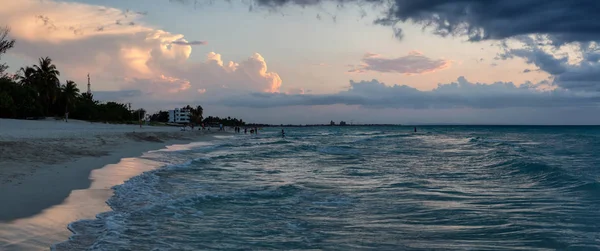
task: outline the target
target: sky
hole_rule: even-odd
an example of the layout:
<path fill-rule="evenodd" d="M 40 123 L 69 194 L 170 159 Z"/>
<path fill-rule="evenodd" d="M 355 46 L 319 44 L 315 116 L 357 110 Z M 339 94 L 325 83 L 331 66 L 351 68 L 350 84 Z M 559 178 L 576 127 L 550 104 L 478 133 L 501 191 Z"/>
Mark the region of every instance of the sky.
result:
<path fill-rule="evenodd" d="M 133 108 L 143 107 L 151 112 L 188 105 L 203 105 L 206 115 L 237 117 L 249 122 L 280 124 L 306 124 L 335 122 L 414 124 L 456 123 L 461 124 L 600 124 L 600 50 L 600 21 L 596 17 L 600 2 L 593 0 L 566 1 L 562 0 L 488 0 L 241 0 L 0 0 L 0 24 L 11 27 L 10 37 L 16 39 L 15 47 L 2 58 L 10 67 L 8 72 L 15 72 L 21 67 L 37 63 L 37 58 L 50 56 L 61 72 L 61 80 L 74 80 L 84 92 L 89 72 L 95 98 L 105 101 L 131 102 Z"/>

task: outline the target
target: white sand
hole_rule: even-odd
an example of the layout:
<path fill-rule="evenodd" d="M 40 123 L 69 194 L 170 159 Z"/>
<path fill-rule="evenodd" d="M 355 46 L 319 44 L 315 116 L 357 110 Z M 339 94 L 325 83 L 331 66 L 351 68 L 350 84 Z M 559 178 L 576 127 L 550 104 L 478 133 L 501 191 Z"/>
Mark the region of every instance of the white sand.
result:
<path fill-rule="evenodd" d="M 47 208 L 61 203 L 73 190 L 89 188 L 90 182 L 89 176 L 91 171 L 109 164 L 117 163 L 121 158 L 138 156 L 147 151 L 162 148 L 167 145 L 186 143 L 193 141 L 208 140 L 202 131 L 182 131 L 177 127 L 161 127 L 143 126 L 140 130 L 139 125 L 115 125 L 72 120 L 68 122 L 52 120 L 35 121 L 0 119 L 0 204 L 0 222 L 6 222 L 35 215 Z"/>
<path fill-rule="evenodd" d="M 69 120 L 69 123 L 62 120 L 49 119 L 43 120 L 26 120 L 0 119 L 0 141 L 15 139 L 50 138 L 75 137 L 90 137 L 109 133 L 140 132 L 168 132 L 179 131 L 178 127 L 166 127 L 162 126 L 158 127 L 148 126 L 142 126 L 141 130 L 138 125 L 107 124 L 103 123 L 94 123 L 78 120 Z"/>

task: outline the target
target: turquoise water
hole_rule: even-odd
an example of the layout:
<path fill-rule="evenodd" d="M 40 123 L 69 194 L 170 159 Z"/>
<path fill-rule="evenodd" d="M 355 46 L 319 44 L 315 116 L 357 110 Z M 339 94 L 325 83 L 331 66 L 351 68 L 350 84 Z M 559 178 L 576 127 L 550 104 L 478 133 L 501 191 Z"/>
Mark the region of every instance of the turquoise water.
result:
<path fill-rule="evenodd" d="M 54 245 L 55 250 L 391 250 L 600 250 L 600 127 L 457 127 L 422 127 L 414 134 L 411 127 L 352 127 L 286 128 L 286 139 L 280 137 L 280 129 L 267 129 L 259 135 L 238 135 L 217 141 L 210 145 L 198 145 L 186 150 L 153 152 L 142 157 L 165 163 L 165 167 L 138 176 L 114 188 L 116 194 L 107 202 L 114 210 L 98 215 L 97 219 L 74 222 L 69 227 L 75 234 L 70 241 Z"/>

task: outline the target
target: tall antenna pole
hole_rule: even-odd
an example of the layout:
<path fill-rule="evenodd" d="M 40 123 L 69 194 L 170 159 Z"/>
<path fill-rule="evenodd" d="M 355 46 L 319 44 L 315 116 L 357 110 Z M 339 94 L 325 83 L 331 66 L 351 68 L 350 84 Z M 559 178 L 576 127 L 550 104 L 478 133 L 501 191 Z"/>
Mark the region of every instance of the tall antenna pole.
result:
<path fill-rule="evenodd" d="M 91 90 L 90 77 L 89 72 L 87 75 L 88 78 L 87 91 L 88 94 L 91 94 Z"/>

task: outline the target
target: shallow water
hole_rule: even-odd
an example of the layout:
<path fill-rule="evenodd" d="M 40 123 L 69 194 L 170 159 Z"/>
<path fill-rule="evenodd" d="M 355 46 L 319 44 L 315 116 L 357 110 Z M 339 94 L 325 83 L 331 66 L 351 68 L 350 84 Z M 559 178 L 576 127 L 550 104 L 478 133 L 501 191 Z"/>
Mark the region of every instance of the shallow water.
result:
<path fill-rule="evenodd" d="M 69 241 L 57 244 L 52 248 L 61 250 L 390 250 L 600 250 L 600 127 L 441 127 L 422 127 L 418 133 L 412 133 L 412 127 L 352 127 L 286 128 L 286 139 L 279 137 L 280 130 L 268 129 L 258 135 L 238 135 L 208 144 L 197 144 L 185 148 L 151 152 L 140 158 L 164 164 L 162 168 L 142 174 L 114 188 L 115 194 L 107 201 L 113 211 L 100 214 L 97 219 L 74 222 L 68 226 L 75 234 Z"/>

